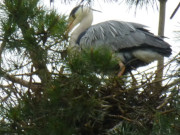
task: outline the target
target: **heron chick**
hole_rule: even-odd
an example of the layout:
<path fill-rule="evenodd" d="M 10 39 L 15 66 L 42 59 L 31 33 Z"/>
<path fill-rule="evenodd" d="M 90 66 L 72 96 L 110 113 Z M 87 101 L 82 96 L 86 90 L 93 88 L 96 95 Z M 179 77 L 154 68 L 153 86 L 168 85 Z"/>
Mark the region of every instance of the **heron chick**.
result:
<path fill-rule="evenodd" d="M 116 55 L 119 59 L 120 73 L 119 71 L 118 76 L 120 76 L 130 71 L 139 67 L 144 66 L 156 60 L 160 60 L 163 56 L 169 57 L 172 51 L 170 45 L 166 42 L 160 37 L 155 35 L 147 30 L 145 25 L 140 24 L 136 23 L 119 21 L 111 20 L 99 23 L 95 25 L 91 25 L 93 21 L 93 12 L 91 8 L 86 6 L 79 5 L 73 8 L 69 16 L 69 23 L 67 33 L 72 31 L 70 39 L 70 45 L 73 46 L 79 45 L 82 48 L 90 47 L 99 46 L 109 47 Z"/>

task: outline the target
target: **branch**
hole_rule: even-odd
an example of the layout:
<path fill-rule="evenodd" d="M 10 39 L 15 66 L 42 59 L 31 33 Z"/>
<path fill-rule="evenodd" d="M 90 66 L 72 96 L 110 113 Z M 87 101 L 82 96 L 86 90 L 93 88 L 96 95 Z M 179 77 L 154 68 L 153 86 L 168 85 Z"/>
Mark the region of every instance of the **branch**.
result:
<path fill-rule="evenodd" d="M 133 122 L 134 120 L 127 118 L 121 115 L 116 115 L 108 114 L 109 117 L 119 119 L 123 119 L 130 122 Z"/>
<path fill-rule="evenodd" d="M 25 22 L 18 23 L 17 24 L 21 30 L 24 38 L 29 44 L 30 47 L 31 45 L 31 49 L 27 48 L 26 49 L 29 53 L 32 60 L 33 66 L 36 68 L 37 74 L 41 80 L 43 84 L 46 84 L 51 78 L 50 72 L 49 71 L 46 65 L 47 60 L 46 56 L 47 51 L 42 48 L 43 47 L 39 46 L 36 40 L 33 35 L 33 34 L 29 36 L 28 29 L 29 31 L 30 27 L 27 21 L 27 19 Z"/>
<path fill-rule="evenodd" d="M 6 43 L 3 39 L 3 41 L 0 47 L 0 63 L 1 61 L 1 56 L 4 48 L 6 44 Z"/>
<path fill-rule="evenodd" d="M 171 99 L 173 98 L 171 97 L 175 97 L 173 96 L 177 93 L 173 92 L 166 98 L 165 98 L 164 102 L 160 105 L 157 107 L 156 108 L 156 109 L 160 109 L 166 105 L 169 101 Z M 170 84 L 167 86 L 165 87 L 168 89 L 173 86 L 177 86 L 175 85 L 180 84 L 180 78 L 174 81 Z M 168 88 L 168 86 L 169 86 L 169 87 Z"/>
<path fill-rule="evenodd" d="M 172 87 L 173 86 L 175 86 L 180 85 L 180 78 L 176 79 L 172 82 L 164 87 L 166 88 L 164 89 L 168 89 Z"/>
<path fill-rule="evenodd" d="M 10 75 L 1 70 L 0 71 L 0 72 L 4 78 L 14 83 L 16 83 L 28 88 L 31 88 L 33 90 L 37 90 L 39 87 L 37 85 L 31 84 L 29 82 L 22 79 L 18 78 L 13 75 Z"/>
<path fill-rule="evenodd" d="M 180 6 L 180 1 L 176 8 L 173 12 L 170 18 L 171 20 L 173 18 Z"/>

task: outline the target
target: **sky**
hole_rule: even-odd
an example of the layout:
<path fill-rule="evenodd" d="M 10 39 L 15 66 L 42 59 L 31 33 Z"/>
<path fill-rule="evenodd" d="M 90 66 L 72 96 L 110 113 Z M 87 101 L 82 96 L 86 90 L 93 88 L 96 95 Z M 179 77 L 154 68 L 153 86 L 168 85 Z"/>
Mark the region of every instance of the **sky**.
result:
<path fill-rule="evenodd" d="M 159 2 L 157 2 L 157 6 L 152 7 L 153 6 L 149 6 L 148 9 L 144 8 L 138 9 L 136 11 L 134 7 L 130 9 L 129 8 L 125 3 L 119 3 L 121 4 L 113 3 L 104 3 L 103 0 L 95 0 L 95 4 L 91 7 L 102 12 L 94 12 L 94 17 L 93 24 L 94 24 L 108 20 L 115 20 L 133 22 L 139 23 L 148 26 L 148 29 L 156 35 L 157 35 L 158 31 L 159 12 L 157 7 L 158 5 L 159 7 Z M 178 0 L 169 0 L 167 1 L 166 10 L 166 16 L 165 33 L 165 37 L 167 37 L 165 40 L 172 45 L 173 50 L 174 54 L 178 53 L 180 49 L 180 41 L 177 40 L 177 36 L 174 31 L 180 30 L 180 24 L 179 20 L 180 16 L 180 8 L 172 20 L 170 17 L 176 7 L 180 1 Z M 54 3 L 53 3 L 50 8 L 50 4 L 49 0 L 43 0 L 42 3 L 43 4 L 47 6 L 49 8 L 57 10 L 59 14 L 64 14 L 69 15 L 70 11 L 77 5 L 77 2 L 72 2 L 69 4 L 65 4 L 60 1 L 62 0 L 54 0 Z"/>

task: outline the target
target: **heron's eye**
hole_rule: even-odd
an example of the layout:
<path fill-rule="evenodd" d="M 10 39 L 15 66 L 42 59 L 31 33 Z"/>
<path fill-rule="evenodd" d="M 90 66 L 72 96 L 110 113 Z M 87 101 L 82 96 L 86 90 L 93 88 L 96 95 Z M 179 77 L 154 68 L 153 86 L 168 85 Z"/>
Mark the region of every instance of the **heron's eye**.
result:
<path fill-rule="evenodd" d="M 75 15 L 78 10 L 81 6 L 80 5 L 76 7 L 71 11 L 70 16 L 72 16 L 75 20 L 76 16 Z"/>

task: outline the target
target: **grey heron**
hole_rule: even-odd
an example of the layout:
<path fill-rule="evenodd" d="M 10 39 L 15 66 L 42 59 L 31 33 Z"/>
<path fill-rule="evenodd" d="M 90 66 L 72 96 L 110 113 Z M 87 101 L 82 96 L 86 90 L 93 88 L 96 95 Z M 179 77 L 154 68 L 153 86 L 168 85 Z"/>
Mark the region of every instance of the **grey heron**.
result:
<path fill-rule="evenodd" d="M 93 25 L 91 25 L 93 21 L 93 9 L 87 6 L 80 5 L 73 8 L 69 16 L 69 23 L 67 33 L 72 32 L 70 39 L 70 46 L 78 45 L 82 48 L 90 46 L 107 46 L 118 56 L 119 60 L 120 71 L 117 76 L 119 76 L 141 66 L 145 66 L 153 61 L 158 60 L 165 56 L 167 57 L 171 55 L 171 46 L 160 37 L 155 35 L 147 30 L 145 25 L 140 24 L 136 23 L 119 21 L 111 20 L 103 22 Z"/>

